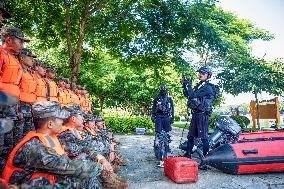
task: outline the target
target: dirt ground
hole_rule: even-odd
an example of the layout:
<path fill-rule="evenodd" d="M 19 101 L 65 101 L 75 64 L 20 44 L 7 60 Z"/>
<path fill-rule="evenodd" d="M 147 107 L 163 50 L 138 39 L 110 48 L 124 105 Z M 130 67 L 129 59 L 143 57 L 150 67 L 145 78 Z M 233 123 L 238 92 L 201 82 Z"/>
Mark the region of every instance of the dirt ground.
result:
<path fill-rule="evenodd" d="M 155 158 L 153 150 L 153 142 L 154 138 L 153 136 L 137 135 L 116 135 L 115 138 L 117 138 L 122 144 L 119 151 L 120 151 L 124 158 L 128 160 L 129 164 L 120 170 L 119 174 L 128 180 L 129 184 L 129 189 L 188 189 L 186 188 L 193 189 L 284 189 L 284 173 L 257 174 L 245 175 L 233 175 L 227 174 L 213 168 L 207 171 L 200 170 L 198 174 L 198 180 L 196 183 L 186 184 L 177 184 L 168 179 L 163 172 L 163 168 L 157 167 L 158 162 Z M 172 132 L 172 141 L 171 143 L 172 155 L 176 156 L 184 153 L 177 148 L 180 142 L 182 129 L 174 128 Z"/>

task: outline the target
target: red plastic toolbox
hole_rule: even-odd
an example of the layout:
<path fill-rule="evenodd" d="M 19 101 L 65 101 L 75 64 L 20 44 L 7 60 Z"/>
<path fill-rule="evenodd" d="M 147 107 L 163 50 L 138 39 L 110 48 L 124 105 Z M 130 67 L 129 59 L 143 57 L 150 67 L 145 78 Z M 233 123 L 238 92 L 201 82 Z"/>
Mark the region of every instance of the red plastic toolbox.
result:
<path fill-rule="evenodd" d="M 175 182 L 178 183 L 189 183 L 196 182 L 198 179 L 198 163 L 195 161 L 191 159 L 184 157 L 168 157 L 164 162 L 164 171 L 165 175 Z"/>

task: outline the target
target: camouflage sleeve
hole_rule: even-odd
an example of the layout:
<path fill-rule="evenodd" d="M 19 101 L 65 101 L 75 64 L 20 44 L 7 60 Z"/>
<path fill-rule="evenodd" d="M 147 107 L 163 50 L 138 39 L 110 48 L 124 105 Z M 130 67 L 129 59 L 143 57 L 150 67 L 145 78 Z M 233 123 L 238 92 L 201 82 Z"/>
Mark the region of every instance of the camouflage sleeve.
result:
<path fill-rule="evenodd" d="M 89 178 L 92 176 L 98 176 L 102 170 L 102 165 L 99 164 L 93 161 L 84 161 L 72 160 L 68 158 L 68 157 L 64 155 L 60 155 L 56 154 L 55 150 L 45 147 L 38 139 L 33 139 L 28 142 L 19 150 L 14 159 L 13 163 L 17 166 L 25 169 L 31 171 L 35 171 L 46 172 L 56 174 L 62 176 L 68 176 L 80 178 Z"/>
<path fill-rule="evenodd" d="M 64 150 L 67 152 L 69 157 L 76 157 L 83 153 L 86 153 L 89 157 L 93 159 L 99 154 L 93 146 L 87 141 L 83 140 L 79 140 L 75 135 L 70 132 L 64 132 L 58 136 L 60 143 L 64 146 Z"/>

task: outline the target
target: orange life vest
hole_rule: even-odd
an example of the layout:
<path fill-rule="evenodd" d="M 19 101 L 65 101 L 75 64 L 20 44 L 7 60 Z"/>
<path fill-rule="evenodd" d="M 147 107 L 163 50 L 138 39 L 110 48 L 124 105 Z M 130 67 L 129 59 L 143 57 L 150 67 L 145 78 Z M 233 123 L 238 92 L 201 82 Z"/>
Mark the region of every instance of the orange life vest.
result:
<path fill-rule="evenodd" d="M 92 113 L 92 104 L 90 100 L 89 99 L 82 96 L 80 99 L 81 104 L 80 102 L 80 104 L 82 109 L 87 112 L 90 113 Z"/>
<path fill-rule="evenodd" d="M 62 155 L 66 153 L 65 152 L 58 139 L 56 136 L 53 137 L 45 134 L 37 133 L 34 131 L 30 131 L 15 147 L 10 154 L 5 167 L 2 174 L 4 179 L 6 183 L 9 183 L 9 181 L 11 177 L 15 171 L 24 171 L 24 169 L 20 168 L 14 166 L 13 163 L 14 158 L 19 150 L 22 146 L 33 138 L 36 138 L 44 144 L 44 146 L 49 147 L 53 149 L 57 152 L 58 155 Z M 39 177 L 44 177 L 48 179 L 51 183 L 51 184 L 55 184 L 55 176 L 51 174 L 43 173 L 38 173 L 33 173 L 31 177 L 31 179 Z"/>
<path fill-rule="evenodd" d="M 52 80 L 46 78 L 45 80 L 47 84 L 47 86 L 49 89 L 49 101 L 57 101 L 58 103 L 58 99 L 57 97 L 59 89 L 58 88 L 57 84 Z"/>
<path fill-rule="evenodd" d="M 69 89 L 65 89 L 66 97 L 66 104 L 72 104 L 72 98 L 71 100 L 72 96 L 72 91 Z"/>
<path fill-rule="evenodd" d="M 21 65 L 15 56 L 9 53 L 2 47 L 0 47 L 0 84 L 1 82 L 0 88 L 1 86 L 0 90 L 1 90 L 8 93 L 9 94 L 14 96 L 19 97 L 20 93 L 19 86 L 18 87 L 21 78 L 22 76 L 22 67 Z"/>
<path fill-rule="evenodd" d="M 71 99 L 70 97 L 71 100 L 69 104 L 76 104 L 80 105 L 80 99 L 76 94 L 76 93 L 71 90 L 70 89 Z"/>
<path fill-rule="evenodd" d="M 74 128 L 64 126 L 61 128 L 61 132 L 59 133 L 62 133 L 66 131 L 69 131 L 76 136 L 79 140 L 83 140 L 83 138 L 79 132 Z"/>
<path fill-rule="evenodd" d="M 64 89 L 60 88 L 59 87 L 58 94 L 58 100 L 62 107 L 63 106 L 67 104 L 67 102 L 66 104 L 67 100 L 67 95 Z"/>
<path fill-rule="evenodd" d="M 46 97 L 47 91 L 46 83 L 44 79 L 45 78 L 39 78 L 35 77 L 36 79 L 37 84 L 36 88 L 36 92 L 35 93 L 37 97 L 36 101 L 38 102 L 41 101 L 47 101 Z"/>
<path fill-rule="evenodd" d="M 35 76 L 30 72 L 26 70 L 23 70 L 23 72 L 21 80 L 19 85 L 20 91 L 20 98 L 19 96 L 20 101 L 32 104 L 36 102 L 37 97 L 35 93 L 37 84 Z"/>

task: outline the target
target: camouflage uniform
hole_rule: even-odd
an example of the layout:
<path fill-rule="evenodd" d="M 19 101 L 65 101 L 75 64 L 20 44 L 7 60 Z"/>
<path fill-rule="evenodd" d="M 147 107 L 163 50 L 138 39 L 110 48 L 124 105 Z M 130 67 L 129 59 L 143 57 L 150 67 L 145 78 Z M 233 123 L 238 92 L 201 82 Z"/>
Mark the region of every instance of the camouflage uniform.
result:
<path fill-rule="evenodd" d="M 65 131 L 58 135 L 58 138 L 65 151 L 67 152 L 69 157 L 73 158 L 78 156 L 84 153 L 85 154 L 87 154 L 90 158 L 94 159 L 99 153 L 100 155 L 98 148 L 92 144 L 85 140 L 81 140 L 76 137 L 72 132 L 68 131 Z"/>
<path fill-rule="evenodd" d="M 27 103 L 21 102 L 19 107 L 21 112 L 23 113 L 23 119 L 22 121 L 24 122 L 23 137 L 30 131 L 35 130 L 33 122 L 32 113 L 32 107 L 31 105 Z"/>
<path fill-rule="evenodd" d="M 0 118 L 8 118 L 14 122 L 14 126 L 13 129 L 6 133 L 0 135 L 0 169 L 1 173 L 4 167 L 7 159 L 11 151 L 16 144 L 22 139 L 23 135 L 23 130 L 24 124 L 21 120 L 20 117 L 22 116 L 18 116 L 16 110 L 16 105 L 1 105 L 0 108 Z"/>
<path fill-rule="evenodd" d="M 3 152 L 4 143 L 4 139 L 5 133 L 8 133 L 8 136 L 13 134 L 11 133 L 13 133 L 12 129 L 14 125 L 14 124 L 13 120 L 10 119 L 5 117 L 3 111 L 9 107 L 9 105 L 13 105 L 17 103 L 18 101 L 18 99 L 2 91 L 0 91 L 0 113 L 1 111 L 0 118 L 0 159 L 0 171 L 1 173 L 5 165 L 7 156 L 7 148 L 4 149 L 6 158 L 2 152 Z M 10 148 L 12 148 L 11 145 Z"/>
<path fill-rule="evenodd" d="M 103 170 L 102 165 L 93 161 L 87 160 L 82 161 L 82 159 L 72 160 L 65 155 L 58 155 L 54 149 L 45 146 L 41 141 L 36 138 L 32 138 L 19 149 L 13 159 L 13 164 L 15 167 L 22 168 L 24 171 L 15 171 L 12 175 L 9 181 L 10 183 L 18 185 L 22 188 L 61 188 L 102 188 L 97 178 Z M 59 104 L 55 102 L 47 102 L 38 102 L 33 105 L 33 115 L 38 119 L 52 117 L 60 119 L 66 118 L 66 113 L 62 111 Z M 31 175 L 38 172 L 55 175 L 56 179 L 56 184 L 52 185 L 49 180 L 43 177 L 40 177 L 30 180 Z"/>
<path fill-rule="evenodd" d="M 108 142 L 104 142 L 104 141 L 100 135 L 101 134 L 96 131 L 97 132 L 97 136 L 96 137 L 91 134 L 90 132 L 85 129 L 84 130 L 85 137 L 84 140 L 87 141 L 89 143 L 90 143 L 95 146 L 100 153 L 104 155 L 108 154 L 111 150 L 110 148 L 110 144 Z"/>
<path fill-rule="evenodd" d="M 31 175 L 35 170 L 39 170 L 42 172 L 46 172 L 51 173 L 56 175 L 58 181 L 56 186 L 74 188 L 101 188 L 97 178 L 103 170 L 102 165 L 89 160 L 81 161 L 83 160 L 70 160 L 66 155 L 59 156 L 53 149 L 45 147 L 40 141 L 36 139 L 32 139 L 23 146 L 18 152 L 15 157 L 13 162 L 15 166 L 25 169 L 25 172 L 17 172 L 13 174 L 10 180 L 11 184 L 18 184 L 27 183 L 31 186 L 47 185 L 50 184 L 49 181 L 44 178 L 38 178 L 30 181 L 29 179 Z"/>

